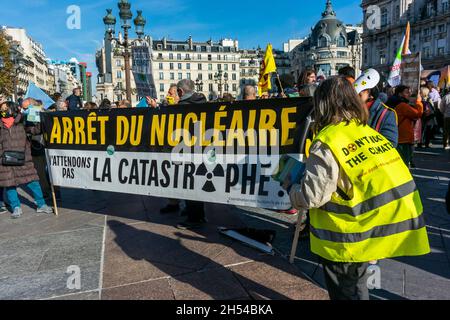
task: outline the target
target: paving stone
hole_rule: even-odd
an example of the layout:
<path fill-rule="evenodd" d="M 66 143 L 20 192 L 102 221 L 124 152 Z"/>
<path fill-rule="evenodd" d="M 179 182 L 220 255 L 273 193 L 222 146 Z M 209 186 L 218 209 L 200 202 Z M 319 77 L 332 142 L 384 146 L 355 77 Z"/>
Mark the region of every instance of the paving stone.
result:
<path fill-rule="evenodd" d="M 73 294 L 52 298 L 47 300 L 69 301 L 73 300 L 76 301 L 92 301 L 99 300 L 99 291 L 92 291 L 90 292 L 84 292 L 77 294 Z"/>
<path fill-rule="evenodd" d="M 168 279 L 159 279 L 161 280 L 156 280 L 123 286 L 115 288 L 107 289 L 102 291 L 102 300 L 174 300 L 174 296 L 171 288 Z"/>
<path fill-rule="evenodd" d="M 170 284 L 176 299 L 177 300 L 227 300 L 236 299 L 249 296 L 238 281 L 234 276 L 232 272 L 224 268 L 220 269 L 207 270 L 203 272 L 196 272 L 176 277 L 170 280 Z"/>
<path fill-rule="evenodd" d="M 85 291 L 94 290 L 99 288 L 99 275 L 100 263 L 84 267 L 81 271 L 81 290 L 71 290 L 67 288 L 67 284 L 70 274 L 66 273 L 67 269 L 62 269 L 32 273 L 28 275 L 21 275 L 2 277 L 0 279 L 0 300 L 27 300 L 44 299 Z"/>
<path fill-rule="evenodd" d="M 325 300 L 329 299 L 327 292 L 313 284 L 309 281 L 305 279 L 295 267 L 290 265 L 286 262 L 279 259 L 267 258 L 267 263 L 263 262 L 255 262 L 237 266 L 231 268 L 237 275 L 242 284 L 254 299 L 287 300 Z"/>

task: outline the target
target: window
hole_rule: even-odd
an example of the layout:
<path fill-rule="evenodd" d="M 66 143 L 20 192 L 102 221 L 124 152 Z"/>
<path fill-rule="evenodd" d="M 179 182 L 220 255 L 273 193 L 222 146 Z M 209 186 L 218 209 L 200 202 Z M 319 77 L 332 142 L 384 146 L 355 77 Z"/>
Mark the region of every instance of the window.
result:
<path fill-rule="evenodd" d="M 209 91 L 212 92 L 213 92 L 214 88 L 213 90 L 213 85 L 211 82 L 209 85 Z"/>
<path fill-rule="evenodd" d="M 449 11 L 449 0 L 442 0 L 442 10 L 444 13 L 448 11 Z"/>
<path fill-rule="evenodd" d="M 159 74 L 159 80 L 164 80 L 164 74 L 165 73 L 161 72 Z"/>
<path fill-rule="evenodd" d="M 186 54 L 185 59 L 188 60 L 192 60 L 190 58 L 190 54 Z"/>
<path fill-rule="evenodd" d="M 233 92 L 237 92 L 237 85 L 235 84 L 232 85 L 233 91 Z"/>
<path fill-rule="evenodd" d="M 198 65 L 198 70 L 202 70 L 202 65 L 200 62 Z"/>
<path fill-rule="evenodd" d="M 122 71 L 118 70 L 120 71 L 117 71 L 117 77 L 118 79 L 122 79 Z"/>
<path fill-rule="evenodd" d="M 423 50 L 424 57 L 429 58 L 431 56 L 431 52 L 430 47 L 424 47 Z"/>
<path fill-rule="evenodd" d="M 174 64 L 172 63 L 170 63 L 170 70 L 174 70 Z"/>
<path fill-rule="evenodd" d="M 183 80 L 182 73 L 178 73 L 178 80 Z"/>
<path fill-rule="evenodd" d="M 210 53 L 208 56 L 208 61 L 212 61 L 212 56 Z"/>
<path fill-rule="evenodd" d="M 174 56 L 173 53 L 170 53 L 169 55 L 169 59 L 172 60 L 173 60 Z"/>
<path fill-rule="evenodd" d="M 203 80 L 203 77 L 201 73 L 199 75 L 198 73 L 198 78 L 199 80 Z"/>
<path fill-rule="evenodd" d="M 234 72 L 232 75 L 232 80 L 236 81 L 237 80 L 237 76 Z"/>
<path fill-rule="evenodd" d="M 175 76 L 174 73 L 170 73 L 170 80 L 175 80 Z"/>
<path fill-rule="evenodd" d="M 229 84 L 225 84 L 224 87 L 226 92 L 230 91 L 229 90 Z"/>
<path fill-rule="evenodd" d="M 213 80 L 213 74 L 209 73 L 208 75 L 208 79 L 211 80 Z"/>
<path fill-rule="evenodd" d="M 445 48 L 441 47 L 439 47 L 438 50 L 437 54 L 439 55 L 437 56 L 441 56 L 445 54 L 444 53 Z"/>
<path fill-rule="evenodd" d="M 337 53 L 337 57 L 339 58 L 343 58 L 347 57 L 347 52 L 342 51 L 338 51 Z"/>
<path fill-rule="evenodd" d="M 186 64 L 186 69 L 189 70 L 190 70 L 191 64 L 189 63 Z"/>
<path fill-rule="evenodd" d="M 162 60 L 163 59 L 163 55 L 164 54 L 160 53 L 159 52 L 158 57 L 157 59 Z"/>
<path fill-rule="evenodd" d="M 159 69 L 162 70 L 163 70 L 163 63 L 159 63 Z"/>
<path fill-rule="evenodd" d="M 200 54 L 198 54 L 197 57 L 198 60 L 202 60 L 202 55 Z"/>
<path fill-rule="evenodd" d="M 181 70 L 182 68 L 182 64 L 180 63 L 178 63 L 178 70 Z"/>
<path fill-rule="evenodd" d="M 425 36 L 429 36 L 430 34 L 430 29 L 429 28 L 425 28 L 423 31 L 423 35 Z"/>
<path fill-rule="evenodd" d="M 345 37 L 341 35 L 340 37 L 339 35 L 338 41 L 337 43 L 338 47 L 345 47 L 346 45 Z"/>
<path fill-rule="evenodd" d="M 164 92 L 165 91 L 164 84 L 160 84 L 160 92 Z"/>
<path fill-rule="evenodd" d="M 228 71 L 228 64 L 225 64 L 224 66 L 224 70 L 227 71 Z"/>
<path fill-rule="evenodd" d="M 442 24 L 438 26 L 438 32 L 441 33 L 445 32 L 445 26 L 446 25 Z"/>
<path fill-rule="evenodd" d="M 190 80 L 191 80 L 191 73 L 187 73 L 187 79 Z"/>
<path fill-rule="evenodd" d="M 181 54 L 177 54 L 177 60 L 181 60 Z"/>
<path fill-rule="evenodd" d="M 116 59 L 116 65 L 117 67 L 121 67 L 122 66 L 122 62 L 119 58 L 117 61 Z"/>
<path fill-rule="evenodd" d="M 218 69 L 218 70 L 222 70 L 222 65 L 220 64 L 217 65 Z"/>
<path fill-rule="evenodd" d="M 212 65 L 213 64 L 208 64 L 208 70 L 213 70 Z"/>
<path fill-rule="evenodd" d="M 217 55 L 217 60 L 221 61 L 219 60 L 221 60 L 221 55 Z"/>
<path fill-rule="evenodd" d="M 236 71 L 236 64 L 232 64 L 232 70 L 235 71 Z"/>
<path fill-rule="evenodd" d="M 387 8 L 383 8 L 381 11 L 381 26 L 383 27 L 387 26 L 388 22 L 388 12 Z"/>
<path fill-rule="evenodd" d="M 327 47 L 328 45 L 328 41 L 326 37 L 325 36 L 321 36 L 319 39 L 319 47 Z"/>
<path fill-rule="evenodd" d="M 224 60 L 227 61 L 228 60 L 228 56 L 226 55 L 224 55 Z"/>

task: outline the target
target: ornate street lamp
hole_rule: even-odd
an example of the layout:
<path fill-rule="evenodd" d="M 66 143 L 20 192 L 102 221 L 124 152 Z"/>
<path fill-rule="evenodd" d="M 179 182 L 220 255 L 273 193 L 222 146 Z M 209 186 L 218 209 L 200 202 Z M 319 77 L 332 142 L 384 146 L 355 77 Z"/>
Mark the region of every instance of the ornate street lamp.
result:
<path fill-rule="evenodd" d="M 214 76 L 215 83 L 218 83 L 218 87 L 221 98 L 223 95 L 223 85 L 228 83 L 228 73 L 223 74 L 222 70 L 219 70 Z"/>
<path fill-rule="evenodd" d="M 107 15 L 103 19 L 104 25 L 105 23 L 106 32 L 110 34 L 110 40 L 116 40 L 117 44 L 124 48 L 123 55 L 125 62 L 126 93 L 127 100 L 132 101 L 131 78 L 131 70 L 130 57 L 131 55 L 129 49 L 130 45 L 129 40 L 129 30 L 131 27 L 131 21 L 133 17 L 131 9 L 131 4 L 126 0 L 120 0 L 118 4 L 119 11 L 119 15 L 121 22 L 121 27 L 124 31 L 123 40 L 119 35 L 118 39 L 114 37 L 115 31 L 116 19 L 112 13 L 112 9 L 107 9 Z M 146 21 L 142 15 L 142 11 L 140 9 L 137 13 L 137 17 L 133 21 L 136 29 L 136 33 L 139 39 L 143 38 Z"/>
<path fill-rule="evenodd" d="M 195 84 L 197 88 L 197 92 L 199 92 L 203 91 L 203 86 L 204 84 L 198 77 L 195 82 Z"/>

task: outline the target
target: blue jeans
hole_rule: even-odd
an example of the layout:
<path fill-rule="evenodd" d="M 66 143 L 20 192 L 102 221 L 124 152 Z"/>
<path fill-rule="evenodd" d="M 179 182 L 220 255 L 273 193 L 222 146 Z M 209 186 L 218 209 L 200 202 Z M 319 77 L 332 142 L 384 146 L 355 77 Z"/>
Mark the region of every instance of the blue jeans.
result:
<path fill-rule="evenodd" d="M 3 192 L 4 194 L 4 188 L 2 187 L 0 187 L 0 208 L 5 206 Z"/>
<path fill-rule="evenodd" d="M 42 192 L 41 187 L 38 181 L 29 182 L 26 186 L 29 188 L 33 195 L 35 201 L 38 208 L 40 208 L 46 205 Z M 8 201 L 8 202 L 13 210 L 21 207 L 21 204 L 18 196 L 17 189 L 16 187 L 9 187 L 7 188 L 6 189 L 6 194 Z"/>

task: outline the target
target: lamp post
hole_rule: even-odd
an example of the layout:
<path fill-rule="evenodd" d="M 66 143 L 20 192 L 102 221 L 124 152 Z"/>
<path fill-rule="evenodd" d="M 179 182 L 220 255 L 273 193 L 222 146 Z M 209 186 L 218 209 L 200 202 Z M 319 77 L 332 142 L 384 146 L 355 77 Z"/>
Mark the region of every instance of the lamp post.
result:
<path fill-rule="evenodd" d="M 112 9 L 107 9 L 107 14 L 104 18 L 103 21 L 105 25 L 106 31 L 110 36 L 110 40 L 116 40 L 116 42 L 124 48 L 123 53 L 125 67 L 126 89 L 126 94 L 127 100 L 132 101 L 131 76 L 131 66 L 130 61 L 131 53 L 130 55 L 129 29 L 131 29 L 130 21 L 132 20 L 133 16 L 131 9 L 131 4 L 126 0 L 120 0 L 118 4 L 119 11 L 119 15 L 121 22 L 121 27 L 124 31 L 123 39 L 120 37 L 114 39 L 115 31 L 116 19 L 112 13 Z M 134 19 L 135 31 L 139 39 L 144 35 L 144 29 L 146 24 L 146 20 L 142 15 L 142 11 L 138 10 L 136 19 Z"/>
<path fill-rule="evenodd" d="M 223 97 L 223 85 L 228 83 L 228 73 L 223 73 L 222 70 L 219 70 L 214 76 L 215 83 L 219 84 L 218 85 L 218 86 L 220 97 Z"/>
<path fill-rule="evenodd" d="M 197 92 L 202 92 L 203 90 L 203 86 L 204 84 L 198 77 L 195 82 L 195 84 L 197 88 Z"/>

